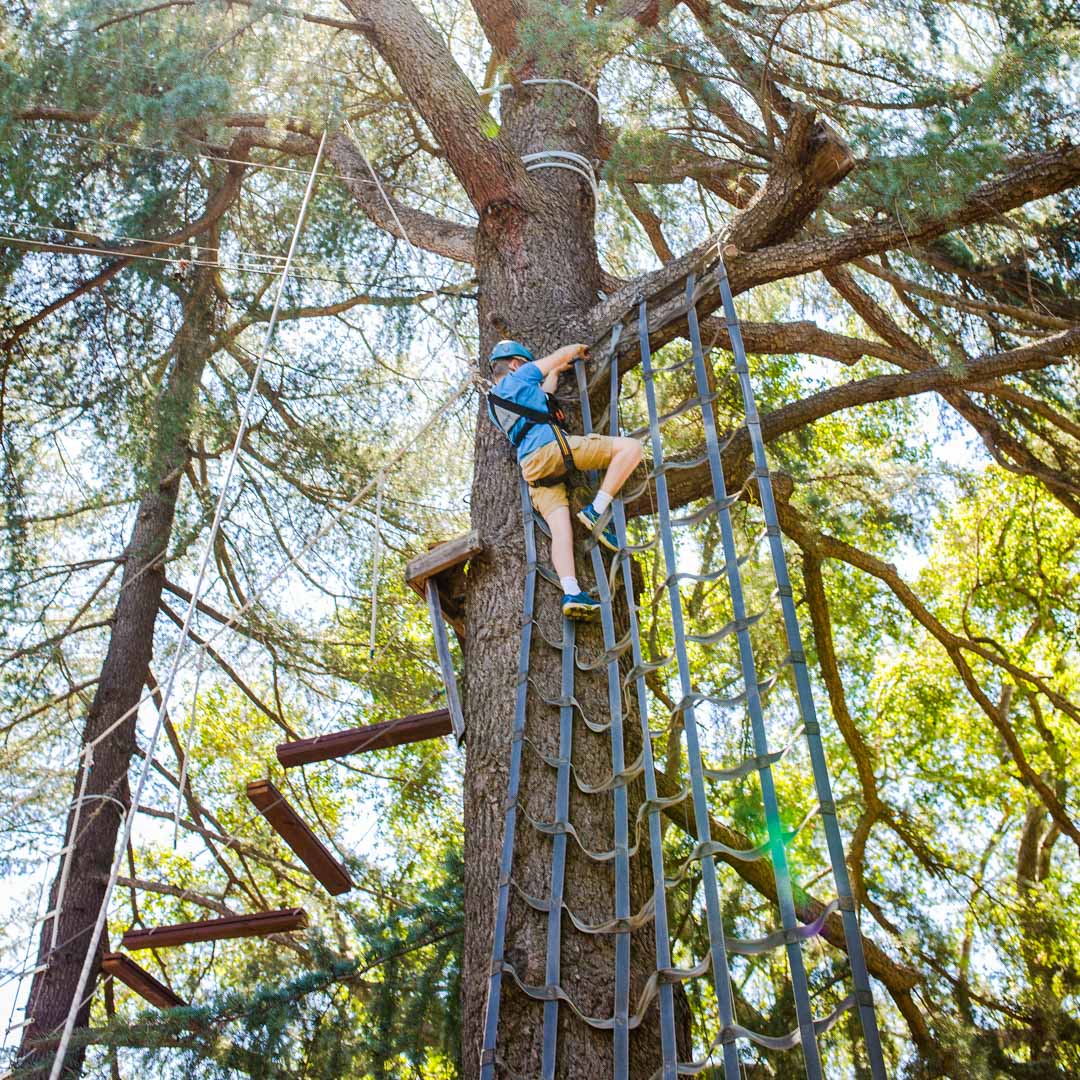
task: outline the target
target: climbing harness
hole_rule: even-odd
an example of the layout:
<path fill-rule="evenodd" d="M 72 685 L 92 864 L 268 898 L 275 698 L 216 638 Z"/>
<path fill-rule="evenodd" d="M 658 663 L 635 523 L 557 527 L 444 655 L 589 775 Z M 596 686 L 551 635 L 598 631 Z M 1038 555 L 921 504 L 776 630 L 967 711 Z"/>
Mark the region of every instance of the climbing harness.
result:
<path fill-rule="evenodd" d="M 548 411 L 541 411 L 500 396 L 490 389 L 487 393 L 489 413 L 497 427 L 501 429 L 516 450 L 533 427 L 544 425 L 549 426 L 560 451 L 564 472 L 530 481 L 533 486 L 554 486 L 566 481 L 571 474 L 577 471 L 567 434 L 561 425 L 565 422 L 565 414 L 554 400 L 552 395 L 548 395 Z"/>
<path fill-rule="evenodd" d="M 550 576 L 538 563 L 535 534 L 543 525 L 520 483 L 527 563 L 521 641 L 488 993 L 480 1056 L 481 1080 L 493 1080 L 497 1067 L 514 1076 L 498 1044 L 499 1012 L 507 978 L 517 991 L 543 1005 L 540 1077 L 555 1078 L 564 1004 L 578 1020 L 609 1034 L 615 1080 L 629 1076 L 629 1034 L 655 1009 L 660 1035 L 656 1078 L 672 1080 L 714 1069 L 727 1080 L 740 1080 L 740 1042 L 779 1052 L 799 1048 L 808 1080 L 822 1080 L 820 1040 L 849 1009 L 858 1014 L 871 1078 L 885 1080 L 886 1074 L 866 964 L 810 685 L 747 362 L 725 268 L 718 257 L 715 266 L 745 417 L 754 466 L 747 483 L 728 493 L 720 457 L 725 445 L 718 434 L 696 309 L 696 274 L 687 276 L 683 309 L 692 356 L 666 368 L 652 364 L 647 304 L 640 300 L 636 315 L 658 527 L 654 541 L 630 545 L 623 498 L 614 499 L 610 512 L 620 547 L 607 571 L 598 544 L 588 546 L 601 605 L 603 652 L 598 658 L 581 655 L 573 622 L 563 619 L 561 639 L 549 641 L 534 619 L 537 579 Z M 747 500 L 753 482 L 765 528 L 754 531 L 754 545 L 767 539 L 776 587 L 766 605 L 779 604 L 789 653 L 773 674 L 760 678 L 751 632 L 768 610 L 748 612 L 741 572 L 751 553 L 737 551 L 732 507 Z M 730 956 L 756 956 L 772 949 L 784 949 L 797 1026 L 785 1035 L 763 1035 L 736 1022 Z M 781 925 L 763 936 L 744 939 L 726 935 L 717 855 L 740 861 L 766 860 L 771 867 Z M 562 955 L 564 914 L 579 932 L 614 935 L 613 997 L 609 1015 L 588 1016 L 563 983 Z M 665 461 L 661 425 L 691 408 L 700 410 L 706 453 L 692 464 L 707 467 L 712 489 L 703 510 L 673 518 L 667 476 L 682 461 Z M 753 849 L 736 848 L 711 838 L 710 785 L 739 781 L 758 773 L 767 837 Z M 821 817 L 836 896 L 803 924 L 797 915 L 787 849 L 806 826 Z M 614 869 L 614 918 L 592 926 L 563 899 L 568 837 L 583 855 Z M 655 658 L 645 656 L 633 579 L 633 553 L 658 550 L 665 578 L 653 599 L 666 596 L 671 629 L 671 653 Z M 674 967 L 666 895 L 696 868 L 702 887 L 709 949 L 686 967 Z M 540 753 L 525 729 L 531 653 L 535 640 L 561 651 L 560 696 L 535 686 L 540 702 L 559 711 L 557 750 Z M 701 1061 L 679 1058 L 673 984 L 710 976 L 718 1016 Z M 803 954 L 804 942 L 820 940 L 828 921 L 840 915 L 853 990 L 844 997 L 814 1000 Z M 707 763 L 698 706 L 745 709 L 752 735 L 752 754 L 721 769 Z M 510 962 L 511 895 L 547 917 L 547 946 L 543 985 L 529 984 Z M 773 770 L 798 744 L 806 745 L 818 800 L 793 830 L 784 827 Z M 588 794 L 611 793 L 615 844 L 610 851 L 590 851 L 569 819 L 571 781 Z M 551 837 L 550 894 L 531 897 L 514 877 L 515 843 L 521 826 Z M 676 532 L 713 517 L 720 524 L 723 564 L 712 571 L 690 574 L 680 570 Z M 697 685 L 690 666 L 688 647 L 709 648 L 733 640 L 740 691 L 721 696 Z M 732 618 L 718 628 L 692 633 L 680 589 L 683 580 L 725 585 Z M 763 702 L 782 674 L 791 671 L 799 720 L 779 751 L 769 750 Z M 611 740 L 611 774 L 584 785 L 571 760 L 575 719 Z M 525 747 L 554 774 L 553 818 L 547 820 L 529 811 L 521 787 Z M 687 775 L 680 789 L 660 795 L 651 740 L 670 735 L 683 741 Z M 661 812 L 686 803 L 686 819 L 692 852 L 672 874 L 664 863 Z M 607 669 L 609 718 L 605 724 L 589 717 L 574 693 L 574 671 Z M 653 731 L 646 676 L 673 664 L 682 699 L 667 711 L 667 726 Z M 696 397 L 665 417 L 658 409 L 657 375 L 691 365 Z M 631 933 L 651 922 L 655 933 L 654 968 L 634 1002 L 631 998 Z M 641 847 L 646 821 L 652 889 L 638 913 L 631 912 L 630 860 Z M 619 435 L 619 340 L 624 328 L 616 323 L 607 353 L 610 400 L 607 414 L 611 435 Z M 624 710 L 633 704 L 639 713 L 642 751 L 633 763 L 625 763 Z M 612 594 L 621 575 L 629 625 L 627 636 L 616 639 Z M 585 433 L 593 430 L 586 374 L 579 364 L 577 376 Z M 644 780 L 644 800 L 631 815 L 627 793 L 638 775 Z"/>

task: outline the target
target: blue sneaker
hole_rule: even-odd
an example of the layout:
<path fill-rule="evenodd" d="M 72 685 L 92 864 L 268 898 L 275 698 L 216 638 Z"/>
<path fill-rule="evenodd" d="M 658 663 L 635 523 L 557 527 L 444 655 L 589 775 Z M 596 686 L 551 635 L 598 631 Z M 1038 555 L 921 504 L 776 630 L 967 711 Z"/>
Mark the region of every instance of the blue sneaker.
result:
<path fill-rule="evenodd" d="M 562 602 L 562 612 L 565 617 L 577 620 L 584 620 L 594 618 L 600 611 L 600 603 L 583 591 L 576 594 L 564 594 Z"/>
<path fill-rule="evenodd" d="M 588 528 L 590 532 L 594 534 L 598 542 L 613 552 L 618 552 L 618 541 L 616 533 L 610 521 L 602 530 L 597 531 L 596 526 L 601 516 L 591 503 L 578 512 L 577 517 L 579 521 Z"/>

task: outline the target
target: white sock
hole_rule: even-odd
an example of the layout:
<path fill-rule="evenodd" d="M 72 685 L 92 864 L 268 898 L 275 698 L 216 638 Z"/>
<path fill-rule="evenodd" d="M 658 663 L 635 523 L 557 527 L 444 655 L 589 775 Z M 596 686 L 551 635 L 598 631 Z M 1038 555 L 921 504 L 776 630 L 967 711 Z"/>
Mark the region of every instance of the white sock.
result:
<path fill-rule="evenodd" d="M 564 595 L 576 595 L 581 592 L 576 576 L 560 577 L 560 580 Z"/>
<path fill-rule="evenodd" d="M 592 505 L 598 514 L 602 515 L 612 502 L 613 496 L 600 489 L 592 499 Z"/>

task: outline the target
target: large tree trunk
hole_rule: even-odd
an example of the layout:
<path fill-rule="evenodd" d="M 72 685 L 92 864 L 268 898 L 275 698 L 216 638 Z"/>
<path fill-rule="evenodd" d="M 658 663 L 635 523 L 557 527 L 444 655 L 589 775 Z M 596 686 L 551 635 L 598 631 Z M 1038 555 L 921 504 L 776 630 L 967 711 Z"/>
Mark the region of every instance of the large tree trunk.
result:
<path fill-rule="evenodd" d="M 164 580 L 164 560 L 171 533 L 183 469 L 189 455 L 189 439 L 203 370 L 210 351 L 214 304 L 213 268 L 198 266 L 193 275 L 192 290 L 185 302 L 181 328 L 173 344 L 175 360 L 157 404 L 156 425 L 143 476 L 145 487 L 124 559 L 124 569 L 108 649 L 83 730 L 83 747 L 94 742 L 137 705 L 146 682 L 152 653 L 154 627 Z M 19 1057 L 24 1067 L 50 1065 L 58 1034 L 66 1021 L 91 932 L 102 903 L 122 820 L 121 810 L 130 811 L 128 769 L 136 747 L 136 715 L 128 716 L 94 748 L 80 813 L 70 809 L 64 845 L 73 845 L 55 933 L 52 919 L 43 923 L 37 963 L 48 965 L 33 980 L 25 1014 L 33 1021 L 25 1028 Z M 57 908 L 64 865 L 62 858 L 50 891 L 49 911 Z M 77 1026 L 86 1026 L 96 971 L 77 1014 Z M 64 1075 L 77 1076 L 81 1070 L 84 1050 L 71 1051 Z M 83 780 L 81 767 L 75 778 L 74 795 L 77 799 Z M 71 834 L 77 816 L 79 828 Z"/>
<path fill-rule="evenodd" d="M 480 408 L 476 437 L 471 519 L 485 541 L 485 556 L 471 564 L 465 639 L 467 759 L 465 775 L 465 971 L 463 985 L 463 1065 L 466 1078 L 478 1075 L 499 869 L 520 634 L 525 563 L 517 469 L 511 449 Z M 568 342 L 587 340 L 587 314 L 596 301 L 601 274 L 595 250 L 593 198 L 587 183 L 562 169 L 534 173 L 540 190 L 527 206 L 503 204 L 482 215 L 477 244 L 481 356 L 503 335 L 524 341 L 538 356 Z M 502 129 L 520 155 L 543 149 L 568 149 L 594 159 L 598 124 L 595 103 L 573 88 L 523 87 L 502 97 Z M 541 701 L 560 697 L 560 654 L 543 641 L 561 639 L 560 595 L 554 587 L 539 581 L 535 616 L 542 632 L 533 638 L 526 734 L 532 745 L 553 758 L 558 756 L 559 710 Z M 583 936 L 563 917 L 561 983 L 582 1010 L 593 1016 L 612 1016 L 615 972 L 613 935 Z M 504 974 L 499 1026 L 498 1055 L 522 1076 L 539 1074 L 543 1004 L 528 999 Z M 564 900 L 575 913 L 593 923 L 614 917 L 613 865 L 593 863 L 568 841 Z M 505 957 L 525 983 L 544 985 L 548 916 L 529 908 L 512 889 Z M 558 1076 L 612 1076 L 612 1033 L 593 1030 L 560 1006 Z M 519 812 L 513 870 L 514 883 L 537 898 L 550 896 L 553 839 L 536 831 Z M 612 794 L 584 796 L 571 784 L 570 818 L 586 847 L 604 851 L 614 847 Z M 531 816 L 550 821 L 555 817 L 555 770 L 525 748 L 520 801 Z M 590 733 L 578 715 L 574 720 L 573 759 L 579 778 L 593 785 L 612 773 L 609 735 Z M 609 719 L 606 671 L 575 672 L 575 695 L 590 719 Z M 658 1025 L 653 1017 L 631 1036 L 632 1076 L 650 1076 L 660 1062 Z M 631 1010 L 654 961 L 652 928 L 634 935 Z M 631 911 L 638 911 L 651 889 L 646 853 L 631 863 Z M 577 629 L 579 655 L 597 656 L 604 651 L 599 623 Z M 628 716 L 626 761 L 637 754 L 636 718 Z M 578 529 L 577 569 L 583 582 L 591 580 L 589 557 L 581 550 Z M 631 847 L 635 811 L 643 793 L 630 788 Z M 580 430 L 580 417 L 571 417 L 570 430 Z M 541 536 L 540 558 L 549 558 Z"/>

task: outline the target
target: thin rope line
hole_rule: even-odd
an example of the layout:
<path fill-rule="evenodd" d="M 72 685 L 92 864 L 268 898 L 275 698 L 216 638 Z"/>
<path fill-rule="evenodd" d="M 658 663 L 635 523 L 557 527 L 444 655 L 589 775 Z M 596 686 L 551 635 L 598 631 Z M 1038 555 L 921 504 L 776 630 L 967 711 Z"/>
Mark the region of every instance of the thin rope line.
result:
<path fill-rule="evenodd" d="M 324 130 L 311 174 L 298 214 L 287 258 L 279 279 L 277 292 L 264 340 L 264 346 L 253 373 L 213 519 L 165 686 L 162 690 L 158 715 L 140 772 L 131 804 L 137 809 L 151 772 L 154 755 L 201 592 L 223 514 L 228 489 L 248 426 L 248 418 L 257 393 L 263 365 L 276 325 L 285 286 L 316 181 L 316 174 L 326 142 L 326 134 Z M 84 994 L 97 960 L 97 949 L 106 920 L 111 899 L 138 812 L 126 815 L 123 829 L 97 916 L 48 1080 L 59 1080 Z"/>
<path fill-rule="evenodd" d="M 266 594 L 271 586 L 293 567 L 370 494 L 380 479 L 395 467 L 413 447 L 467 391 L 474 381 L 471 374 L 445 399 L 428 420 L 394 455 L 373 478 L 366 482 L 346 504 L 300 548 L 296 554 L 287 558 L 245 602 L 204 643 L 208 646 L 237 624 Z M 39 783 L 13 805 L 12 810 L 17 810 L 41 793 L 48 782 L 75 763 L 81 755 L 82 751 L 67 759 L 52 770 L 52 775 Z M 154 695 L 148 693 L 121 716 L 89 745 L 96 745 L 106 738 Z"/>
<path fill-rule="evenodd" d="M 195 157 L 220 163 L 244 165 L 254 170 L 268 170 L 307 175 L 308 170 L 295 167 L 236 158 L 197 151 L 187 153 L 169 148 L 136 143 L 127 143 L 71 134 L 67 134 L 67 138 L 77 141 L 120 149 L 146 151 L 184 160 Z M 435 205 L 463 216 L 464 222 L 471 225 L 476 223 L 476 219 L 471 217 L 465 209 L 432 197 L 430 192 L 396 181 L 388 181 L 385 186 L 390 189 L 409 192 L 429 201 Z M 374 181 L 363 177 L 340 172 L 319 172 L 319 177 L 346 180 L 369 186 L 378 186 Z"/>
<path fill-rule="evenodd" d="M 156 239 L 113 230 L 106 220 L 84 218 L 84 222 L 104 229 L 113 241 L 126 241 L 168 249 L 181 248 L 188 244 L 192 250 L 197 246 L 189 240 L 181 241 Z M 54 223 L 39 223 L 32 220 L 14 219 L 10 224 L 44 233 L 53 230 L 80 236 L 92 234 L 91 228 L 77 228 Z M 251 272 L 279 273 L 286 256 L 252 250 L 238 249 L 236 255 L 242 259 L 247 258 L 266 261 L 272 264 L 264 270 L 256 267 L 250 267 Z M 294 260 L 293 278 L 309 277 L 319 271 L 335 271 L 344 272 L 345 267 L 324 263 L 306 262 Z M 212 265 L 227 269 L 235 268 L 220 262 L 222 252 L 228 253 L 228 249 L 220 246 L 201 245 L 204 251 L 219 253 L 216 260 L 201 260 L 194 254 L 182 257 L 182 261 L 195 265 Z M 91 254 L 98 250 L 87 245 L 86 250 Z M 297 265 L 305 269 L 306 274 L 296 270 Z M 397 298 L 388 296 L 382 299 L 392 300 Z M 317 276 L 315 280 L 328 280 Z M 362 284 L 349 281 L 348 284 Z M 372 283 L 362 283 L 368 286 Z"/>
<path fill-rule="evenodd" d="M 590 97 L 596 104 L 599 110 L 601 104 L 598 96 L 587 88 L 571 80 L 562 78 L 532 78 L 521 80 L 520 84 L 506 83 L 496 85 L 476 91 L 482 97 L 509 90 L 517 89 L 517 85 L 550 84 L 556 84 L 569 86 L 576 89 Z"/>
<path fill-rule="evenodd" d="M 73 817 L 62 864 L 56 902 L 52 907 L 51 920 L 51 942 L 49 952 L 50 956 L 55 950 L 59 933 L 59 927 L 71 866 L 74 860 L 76 846 L 78 838 L 79 823 L 87 786 L 94 759 L 92 748 L 87 748 L 83 756 L 83 764 L 79 790 L 73 812 Z"/>
<path fill-rule="evenodd" d="M 200 682 L 206 655 L 205 645 L 199 649 L 191 705 L 183 753 L 183 759 L 180 763 L 180 773 L 174 815 L 173 850 L 177 848 L 179 834 L 181 806 L 187 783 L 192 744 L 196 727 L 198 695 Z"/>
<path fill-rule="evenodd" d="M 362 155 L 368 170 L 396 225 L 415 256 L 420 257 L 419 250 L 412 240 L 400 219 L 393 204 L 384 187 L 381 180 L 375 172 L 369 157 L 366 153 Z M 458 332 L 455 318 L 449 318 L 447 325 L 460 351 L 459 358 L 471 364 L 469 353 Z M 347 117 L 343 116 L 343 122 L 351 138 L 360 148 L 362 144 Z M 420 262 L 421 273 L 427 280 L 430 289 L 434 280 Z M 439 307 L 443 299 L 438 289 L 433 289 L 436 307 Z"/>
<path fill-rule="evenodd" d="M 213 267 L 218 269 L 240 273 L 260 274 L 264 276 L 277 276 L 279 270 L 221 263 L 217 261 L 134 253 L 118 248 L 99 247 L 91 248 L 87 246 L 50 241 L 43 241 L 30 237 L 5 234 L 0 234 L 0 241 L 40 248 L 61 254 L 122 258 L 132 260 L 152 261 L 177 265 L 182 264 Z M 299 272 L 291 275 L 296 279 L 362 287 L 366 288 L 369 283 L 320 276 Z M 59 231 L 77 232 L 56 226 L 34 226 L 29 228 L 55 228 Z M 145 243 L 160 243 L 149 240 Z"/>

